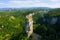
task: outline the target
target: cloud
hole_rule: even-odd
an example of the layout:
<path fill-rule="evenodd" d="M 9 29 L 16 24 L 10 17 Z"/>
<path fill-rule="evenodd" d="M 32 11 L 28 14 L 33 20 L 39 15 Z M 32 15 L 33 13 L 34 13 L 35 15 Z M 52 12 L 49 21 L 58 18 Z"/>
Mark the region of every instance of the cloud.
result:
<path fill-rule="evenodd" d="M 55 8 L 60 7 L 59 5 L 60 3 L 50 4 L 46 3 L 42 3 L 39 1 L 12 1 L 8 2 L 11 3 L 10 6 L 12 4 L 16 7 L 48 7 Z M 15 4 L 16 5 L 14 5 L 14 4 Z"/>
<path fill-rule="evenodd" d="M 60 8 L 60 3 L 55 3 L 57 4 L 51 4 L 50 7 L 53 8 Z"/>
<path fill-rule="evenodd" d="M 51 4 L 47 3 L 43 3 L 40 1 L 21 1 L 13 0 L 15 1 L 11 0 L 6 3 L 0 3 L 0 8 L 17 8 L 30 7 L 47 7 L 56 8 L 60 8 L 59 4 L 60 6 L 60 3 L 57 3 L 53 4 L 55 3 Z"/>
<path fill-rule="evenodd" d="M 50 6 L 46 3 L 42 3 L 39 1 L 33 1 L 35 2 L 31 1 L 9 1 L 9 4 L 7 5 L 11 5 L 12 3 L 13 7 L 45 7 L 43 6 L 47 7 Z"/>
<path fill-rule="evenodd" d="M 20 0 L 9 0 L 12 1 L 22 1 Z"/>
<path fill-rule="evenodd" d="M 8 4 L 10 7 L 18 7 L 19 8 L 19 7 L 35 7 L 35 6 L 41 6 L 39 5 L 40 2 L 37 2 L 35 1 L 33 2 L 33 1 L 10 1 L 9 4 Z M 11 4 L 12 4 L 12 5 Z M 11 5 L 11 6 L 10 5 Z"/>
<path fill-rule="evenodd" d="M 5 3 L 1 3 L 0 1 L 0 4 L 4 4 Z"/>
<path fill-rule="evenodd" d="M 12 1 L 42 1 L 40 0 L 9 0 Z"/>
<path fill-rule="evenodd" d="M 58 2 L 60 0 L 49 0 L 52 2 Z"/>

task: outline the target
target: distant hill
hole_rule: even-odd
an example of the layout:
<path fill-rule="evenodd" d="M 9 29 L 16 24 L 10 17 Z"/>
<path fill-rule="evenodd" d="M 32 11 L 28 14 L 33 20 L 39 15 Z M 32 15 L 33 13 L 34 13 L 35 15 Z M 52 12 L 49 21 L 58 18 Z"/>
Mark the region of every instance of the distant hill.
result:
<path fill-rule="evenodd" d="M 33 7 L 32 9 L 44 10 L 51 10 L 53 8 L 45 7 Z"/>
<path fill-rule="evenodd" d="M 23 10 L 32 9 L 43 10 L 51 10 L 53 8 L 45 7 L 32 7 L 28 8 L 0 8 L 0 10 L 16 10 L 14 9 L 19 10 Z"/>

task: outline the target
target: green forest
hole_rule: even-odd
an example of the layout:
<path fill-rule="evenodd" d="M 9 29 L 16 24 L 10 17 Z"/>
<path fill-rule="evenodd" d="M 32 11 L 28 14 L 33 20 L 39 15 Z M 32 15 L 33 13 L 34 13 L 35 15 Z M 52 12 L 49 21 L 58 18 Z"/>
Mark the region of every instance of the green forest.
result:
<path fill-rule="evenodd" d="M 56 9 L 46 10 L 38 9 L 34 9 L 20 10 L 15 10 L 17 9 L 11 10 L 0 10 L 0 40 L 26 40 L 26 36 L 24 36 L 23 31 L 24 24 L 26 20 L 25 17 L 27 14 L 31 13 L 35 13 L 35 15 L 33 17 L 34 24 L 33 25 L 34 29 L 34 33 L 35 33 L 41 36 L 41 39 L 38 40 L 60 40 L 60 8 L 54 8 Z M 56 21 L 52 21 L 53 19 L 54 17 Z M 30 37 L 28 40 L 32 40 Z M 33 37 L 32 36 L 32 38 L 33 38 Z"/>

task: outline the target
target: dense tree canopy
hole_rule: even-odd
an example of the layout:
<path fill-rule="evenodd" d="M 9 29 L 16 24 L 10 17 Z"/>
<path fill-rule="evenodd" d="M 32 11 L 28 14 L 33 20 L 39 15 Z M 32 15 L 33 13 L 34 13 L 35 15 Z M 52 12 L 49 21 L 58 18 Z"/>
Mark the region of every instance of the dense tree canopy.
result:
<path fill-rule="evenodd" d="M 41 40 L 58 40 L 58 38 L 57 34 L 59 31 L 57 33 L 57 29 L 60 27 L 58 22 L 58 24 L 54 23 L 56 24 L 49 24 L 48 25 L 47 20 L 44 19 L 48 19 L 50 18 L 50 19 L 54 16 L 59 16 L 60 14 L 60 7 L 59 9 L 45 10 L 39 10 L 41 9 L 37 10 L 31 10 L 33 9 L 27 10 L 3 10 L 5 11 L 1 10 L 0 11 L 0 40 L 25 40 L 26 38 L 26 34 L 25 36 L 21 33 L 23 32 L 23 28 L 25 21 L 25 16 L 30 13 L 35 13 L 34 17 L 33 15 L 34 23 L 34 33 L 36 33 L 40 35 L 41 35 L 42 39 L 41 37 Z M 29 40 L 31 40 L 30 38 Z M 48 20 L 48 21 L 49 21 L 50 20 Z"/>

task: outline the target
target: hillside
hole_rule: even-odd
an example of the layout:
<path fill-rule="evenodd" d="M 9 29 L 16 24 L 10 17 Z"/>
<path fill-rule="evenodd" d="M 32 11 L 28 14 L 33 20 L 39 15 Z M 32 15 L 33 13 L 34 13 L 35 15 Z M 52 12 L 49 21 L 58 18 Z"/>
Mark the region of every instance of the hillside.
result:
<path fill-rule="evenodd" d="M 26 34 L 23 34 L 23 28 L 25 21 L 26 21 L 25 16 L 30 13 L 35 13 L 34 17 L 33 15 L 34 24 L 33 25 L 34 29 L 34 33 L 32 35 L 32 40 L 41 40 L 39 39 L 44 40 L 59 40 L 60 38 L 60 28 L 59 30 L 60 26 L 60 17 L 59 19 L 60 15 L 60 9 L 56 9 L 46 10 L 39 10 L 41 9 L 37 10 L 39 9 L 33 10 L 29 9 L 31 10 L 4 10 L 6 9 L 0 11 L 0 40 L 23 40 L 27 39 L 26 36 Z M 55 21 L 54 24 L 51 24 L 52 19 L 56 20 L 55 19 L 54 17 L 58 18 L 57 19 L 56 23 Z M 28 39 L 31 40 L 31 38 Z"/>
<path fill-rule="evenodd" d="M 0 8 L 0 10 L 28 10 L 32 9 L 39 10 L 51 10 L 53 8 L 43 7 L 31 7 L 29 8 Z"/>

